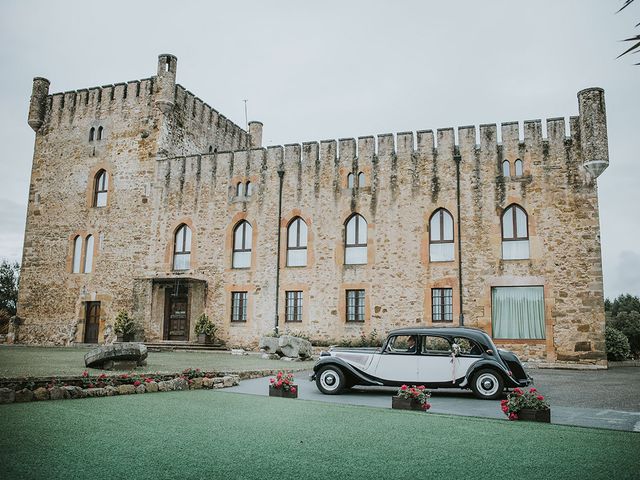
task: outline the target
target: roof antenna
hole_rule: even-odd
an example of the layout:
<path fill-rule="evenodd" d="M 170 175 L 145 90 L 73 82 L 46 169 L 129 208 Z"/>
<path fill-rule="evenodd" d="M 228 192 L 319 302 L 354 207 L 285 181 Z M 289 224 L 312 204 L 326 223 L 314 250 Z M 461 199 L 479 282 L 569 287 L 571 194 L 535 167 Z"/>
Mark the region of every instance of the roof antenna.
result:
<path fill-rule="evenodd" d="M 248 133 L 248 122 L 247 105 L 248 99 L 244 99 L 243 102 L 244 102 L 245 116 L 245 129 Z"/>

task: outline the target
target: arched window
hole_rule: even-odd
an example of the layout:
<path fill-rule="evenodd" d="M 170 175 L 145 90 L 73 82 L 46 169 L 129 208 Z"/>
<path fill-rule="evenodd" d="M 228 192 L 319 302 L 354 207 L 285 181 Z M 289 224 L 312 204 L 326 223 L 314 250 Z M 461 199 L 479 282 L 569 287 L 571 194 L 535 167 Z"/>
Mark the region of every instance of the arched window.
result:
<path fill-rule="evenodd" d="M 287 266 L 307 266 L 307 226 L 304 220 L 299 217 L 295 217 L 289 224 L 287 231 Z"/>
<path fill-rule="evenodd" d="M 178 228 L 175 234 L 174 241 L 174 247 L 173 270 L 188 270 L 190 267 L 190 259 L 192 236 L 191 230 L 187 225 L 183 224 L 178 227 Z"/>
<path fill-rule="evenodd" d="M 364 172 L 360 172 L 358 175 L 358 187 L 361 188 L 365 187 L 366 185 L 366 180 Z"/>
<path fill-rule="evenodd" d="M 518 178 L 519 177 L 523 175 L 523 164 L 522 160 L 518 159 L 515 162 L 515 174 Z"/>
<path fill-rule="evenodd" d="M 104 207 L 107 205 L 108 185 L 108 174 L 105 170 L 101 170 L 95 175 L 94 188 L 94 199 L 93 203 L 94 207 Z"/>
<path fill-rule="evenodd" d="M 430 244 L 429 247 L 430 261 L 434 262 L 439 261 L 449 261 L 454 260 L 454 236 L 453 219 L 451 215 L 446 209 L 440 208 L 434 212 L 430 219 L 429 240 Z"/>
<path fill-rule="evenodd" d="M 252 234 L 252 227 L 250 223 L 244 220 L 236 225 L 233 232 L 233 249 L 232 268 L 250 268 L 251 264 Z"/>
<path fill-rule="evenodd" d="M 80 273 L 81 260 L 82 252 L 82 236 L 76 236 L 74 240 L 73 256 L 72 269 L 72 273 Z"/>
<path fill-rule="evenodd" d="M 213 146 L 210 145 L 208 148 L 208 152 L 211 153 L 213 152 Z"/>
<path fill-rule="evenodd" d="M 85 254 L 83 270 L 84 273 L 92 273 L 93 257 L 94 243 L 94 239 L 93 235 L 87 235 L 85 242 Z"/>
<path fill-rule="evenodd" d="M 100 125 L 97 131 L 97 140 L 101 140 L 103 135 L 103 127 L 101 126 Z"/>
<path fill-rule="evenodd" d="M 89 137 L 89 142 L 95 141 L 94 140 L 95 133 L 95 129 L 93 126 L 90 130 Z"/>
<path fill-rule="evenodd" d="M 236 187 L 236 196 L 238 196 L 239 197 L 244 195 L 244 185 L 242 182 L 238 182 L 237 186 Z"/>
<path fill-rule="evenodd" d="M 514 204 L 506 209 L 502 216 L 502 259 L 529 259 L 528 216 L 524 209 L 518 205 Z"/>
<path fill-rule="evenodd" d="M 353 173 L 349 173 L 347 177 L 348 188 L 354 188 L 354 175 Z"/>
<path fill-rule="evenodd" d="M 346 223 L 345 234 L 345 264 L 367 264 L 367 222 L 360 214 L 353 214 Z"/>
<path fill-rule="evenodd" d="M 502 164 L 502 172 L 504 177 L 510 177 L 510 163 L 508 160 L 504 160 Z"/>
<path fill-rule="evenodd" d="M 249 181 L 247 181 L 245 189 L 247 198 L 248 197 L 251 196 L 253 191 L 253 186 L 251 182 Z"/>

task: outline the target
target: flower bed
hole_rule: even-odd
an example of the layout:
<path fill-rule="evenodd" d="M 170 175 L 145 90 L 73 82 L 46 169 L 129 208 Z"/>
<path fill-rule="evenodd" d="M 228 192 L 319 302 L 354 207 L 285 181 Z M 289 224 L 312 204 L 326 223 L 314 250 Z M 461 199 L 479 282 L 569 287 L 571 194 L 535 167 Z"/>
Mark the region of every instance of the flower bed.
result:
<path fill-rule="evenodd" d="M 504 414 L 511 420 L 523 420 L 550 423 L 550 407 L 542 395 L 539 394 L 536 389 L 532 387 L 526 392 L 519 388 L 515 388 L 512 392 L 508 394 L 507 399 L 501 401 L 501 408 Z"/>
<path fill-rule="evenodd" d="M 290 373 L 285 374 L 283 371 L 278 371 L 275 377 L 269 379 L 269 396 L 287 398 L 298 398 L 298 390 L 297 385 L 293 383 L 294 379 L 293 375 Z"/>
<path fill-rule="evenodd" d="M 392 397 L 392 409 L 403 409 L 427 411 L 431 408 L 431 404 L 429 402 L 430 394 L 423 385 L 416 386 L 414 385 L 410 387 L 406 385 L 402 385 L 397 392 L 396 396 Z"/>

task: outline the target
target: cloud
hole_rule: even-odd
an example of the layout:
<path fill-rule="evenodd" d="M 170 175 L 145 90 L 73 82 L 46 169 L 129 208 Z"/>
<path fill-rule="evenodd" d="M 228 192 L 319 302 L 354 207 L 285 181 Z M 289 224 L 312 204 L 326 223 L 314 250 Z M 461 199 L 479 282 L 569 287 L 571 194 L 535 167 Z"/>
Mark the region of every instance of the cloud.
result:
<path fill-rule="evenodd" d="M 606 290 L 606 296 L 609 298 L 614 298 L 621 294 L 626 293 L 640 296 L 640 254 L 629 250 L 624 250 L 619 253 L 615 271 L 609 275 L 609 283 Z"/>

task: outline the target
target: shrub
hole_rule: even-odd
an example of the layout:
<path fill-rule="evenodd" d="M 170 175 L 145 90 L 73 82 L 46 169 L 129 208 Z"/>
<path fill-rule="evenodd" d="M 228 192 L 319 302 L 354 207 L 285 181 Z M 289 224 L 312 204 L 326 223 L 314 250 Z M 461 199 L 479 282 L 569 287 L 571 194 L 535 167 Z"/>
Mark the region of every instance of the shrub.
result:
<path fill-rule="evenodd" d="M 129 315 L 126 311 L 120 311 L 118 314 L 114 323 L 114 330 L 117 334 L 126 335 L 130 335 L 135 333 L 136 329 L 136 325 L 133 319 Z"/>
<path fill-rule="evenodd" d="M 634 356 L 640 355 L 640 312 L 632 311 L 622 311 L 615 316 L 610 323 L 610 326 L 623 333 L 628 339 L 631 352 Z"/>
<path fill-rule="evenodd" d="M 628 358 L 630 351 L 629 342 L 626 336 L 618 330 L 608 325 L 605 329 L 605 337 L 607 356 L 608 360 L 618 361 Z"/>
<path fill-rule="evenodd" d="M 215 338 L 215 334 L 217 330 L 217 326 L 213 324 L 205 313 L 202 313 L 199 317 L 196 323 L 195 328 L 195 333 L 199 335 L 204 334 L 212 338 Z"/>

